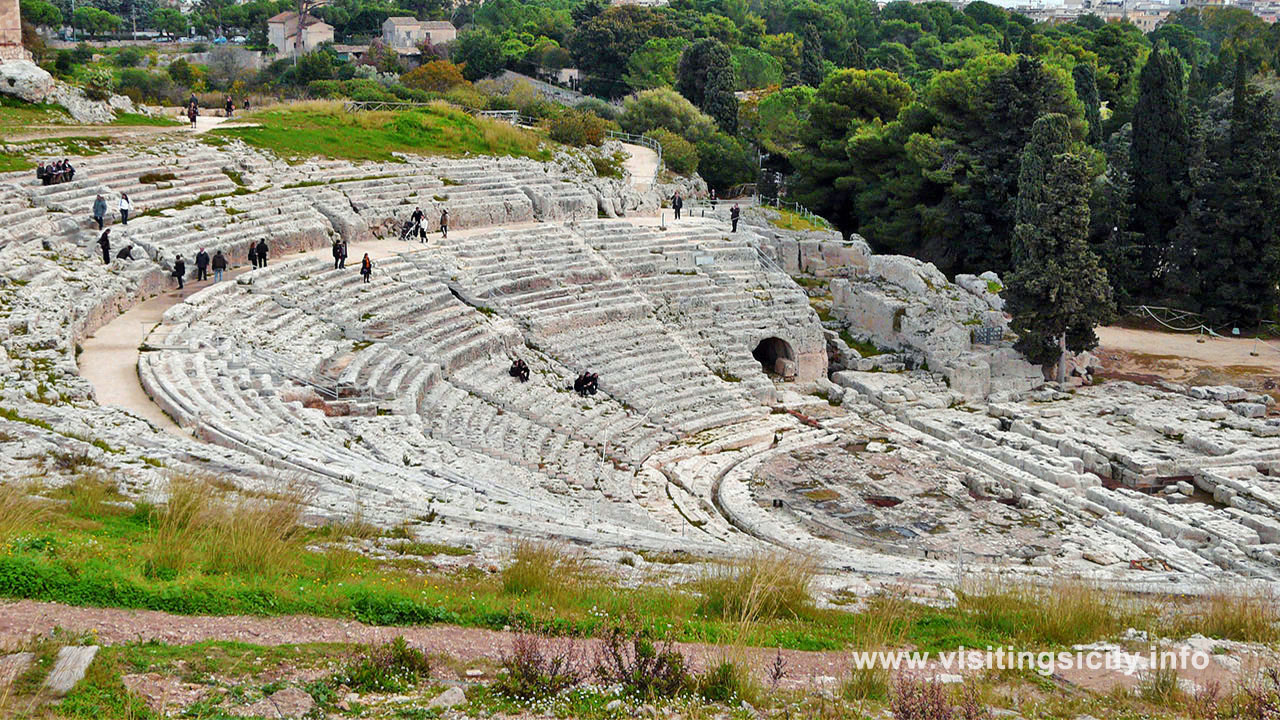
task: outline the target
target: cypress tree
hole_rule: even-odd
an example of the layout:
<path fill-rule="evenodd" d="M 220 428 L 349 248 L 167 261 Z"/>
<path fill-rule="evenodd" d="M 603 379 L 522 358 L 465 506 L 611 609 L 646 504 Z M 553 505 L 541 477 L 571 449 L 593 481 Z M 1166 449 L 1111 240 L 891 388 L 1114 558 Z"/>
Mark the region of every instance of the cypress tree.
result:
<path fill-rule="evenodd" d="M 715 120 L 723 132 L 732 135 L 737 134 L 739 102 L 734 92 L 735 80 L 733 66 L 729 65 L 708 73 L 702 109 Z"/>
<path fill-rule="evenodd" d="M 1085 119 L 1088 124 L 1088 132 L 1086 140 L 1090 145 L 1097 145 L 1101 140 L 1101 126 L 1100 101 L 1096 81 L 1096 73 L 1094 67 L 1090 64 L 1081 62 L 1076 64 L 1073 70 L 1073 78 L 1077 97 L 1083 103 Z"/>
<path fill-rule="evenodd" d="M 1209 139 L 1189 211 L 1176 232 L 1183 285 L 1192 302 L 1212 323 L 1249 327 L 1275 312 L 1279 298 L 1275 281 L 1280 274 L 1280 111 L 1272 99 L 1249 86 L 1245 69 L 1238 66 L 1227 128 L 1220 129 Z"/>
<path fill-rule="evenodd" d="M 1094 328 L 1110 314 L 1111 296 L 1106 274 L 1088 246 L 1090 175 L 1087 158 L 1073 151 L 1068 117 L 1054 113 L 1037 118 L 1021 157 L 1018 196 L 1015 203 L 1016 224 L 1013 237 L 1014 268 L 1006 284 L 1008 308 L 1013 317 L 1011 325 L 1019 337 L 1016 347 L 1033 363 L 1045 365 L 1059 361 L 1063 347 L 1077 353 L 1097 346 Z"/>
<path fill-rule="evenodd" d="M 1181 219 L 1190 188 L 1188 165 L 1191 139 L 1181 63 L 1177 55 L 1162 42 L 1151 54 L 1139 77 L 1139 94 L 1133 115 L 1133 134 L 1131 148 L 1131 173 L 1133 184 L 1133 209 L 1134 229 L 1140 233 L 1138 277 L 1144 279 L 1144 287 L 1134 289 L 1136 295 L 1152 297 L 1158 294 L 1163 277 L 1169 266 L 1171 233 Z"/>
<path fill-rule="evenodd" d="M 807 24 L 803 31 L 800 74 L 800 78 L 803 84 L 817 88 L 824 78 L 823 65 L 823 53 L 821 37 L 816 27 L 812 24 Z"/>

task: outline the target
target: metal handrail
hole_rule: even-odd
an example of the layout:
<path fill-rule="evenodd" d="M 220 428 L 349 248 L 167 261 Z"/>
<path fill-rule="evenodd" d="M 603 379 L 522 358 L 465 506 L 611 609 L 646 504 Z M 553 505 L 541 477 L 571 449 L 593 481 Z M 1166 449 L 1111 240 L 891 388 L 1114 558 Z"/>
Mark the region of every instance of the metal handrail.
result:
<path fill-rule="evenodd" d="M 650 186 L 656 184 L 658 174 L 664 166 L 662 144 L 650 137 L 612 130 L 607 130 L 606 138 L 620 141 L 625 143 L 639 145 L 652 150 L 658 155 L 658 161 L 650 180 Z"/>

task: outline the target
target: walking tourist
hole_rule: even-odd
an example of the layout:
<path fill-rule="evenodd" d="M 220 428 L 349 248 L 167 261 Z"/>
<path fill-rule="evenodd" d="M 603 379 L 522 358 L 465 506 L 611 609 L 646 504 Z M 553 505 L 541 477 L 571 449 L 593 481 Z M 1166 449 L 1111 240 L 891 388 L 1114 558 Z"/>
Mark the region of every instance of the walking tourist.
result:
<path fill-rule="evenodd" d="M 119 210 L 122 224 L 127 225 L 128 217 L 133 207 L 127 193 L 122 193 L 119 203 Z"/>
<path fill-rule="evenodd" d="M 368 254 L 365 253 L 361 263 L 360 273 L 362 276 L 364 283 L 369 283 L 373 264 Z"/>
<path fill-rule="evenodd" d="M 447 238 L 449 222 L 449 213 L 447 208 L 442 210 L 440 221 L 440 230 L 442 234 L 442 238 Z"/>
<path fill-rule="evenodd" d="M 185 262 L 180 254 L 175 257 L 175 260 L 172 275 L 177 281 L 179 290 L 184 289 Z"/>
<path fill-rule="evenodd" d="M 739 206 L 736 202 L 730 211 L 731 228 L 731 232 L 736 233 L 737 228 L 740 217 L 740 210 Z"/>
<path fill-rule="evenodd" d="M 221 250 L 218 249 L 212 259 L 212 268 L 215 283 L 222 280 L 223 271 L 226 269 L 227 263 L 226 259 Z"/>
<path fill-rule="evenodd" d="M 674 218 L 677 220 L 681 218 L 681 213 L 684 203 L 683 199 L 680 193 L 676 192 L 672 200 L 672 207 L 674 211 Z"/>
<path fill-rule="evenodd" d="M 102 233 L 98 241 L 98 243 L 101 249 L 103 261 L 104 264 L 110 264 L 111 259 L 110 250 L 110 241 L 109 239 L 110 229 L 106 229 Z"/>
<path fill-rule="evenodd" d="M 264 239 L 260 240 L 256 248 L 258 267 L 265 268 L 267 265 L 268 247 Z"/>
<path fill-rule="evenodd" d="M 210 257 L 204 248 L 201 248 L 195 258 L 197 273 L 197 281 L 204 281 L 208 279 L 207 269 L 210 261 Z"/>
<path fill-rule="evenodd" d="M 99 230 L 103 230 L 104 221 L 107 211 L 107 204 L 103 194 L 98 194 L 92 208 L 92 218 L 96 221 Z"/>

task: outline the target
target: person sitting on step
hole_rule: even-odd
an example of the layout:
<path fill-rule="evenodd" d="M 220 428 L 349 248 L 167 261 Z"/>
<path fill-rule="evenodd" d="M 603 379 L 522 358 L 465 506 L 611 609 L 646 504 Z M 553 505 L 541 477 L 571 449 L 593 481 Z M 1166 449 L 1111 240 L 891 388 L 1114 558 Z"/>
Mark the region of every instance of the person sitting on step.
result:
<path fill-rule="evenodd" d="M 586 376 L 585 393 L 591 395 L 597 394 L 598 389 L 598 374 L 592 373 L 587 373 Z"/>
<path fill-rule="evenodd" d="M 529 378 L 529 369 L 526 363 L 521 358 L 516 358 L 513 362 L 509 371 L 509 375 L 520 380 L 522 382 L 527 382 Z"/>

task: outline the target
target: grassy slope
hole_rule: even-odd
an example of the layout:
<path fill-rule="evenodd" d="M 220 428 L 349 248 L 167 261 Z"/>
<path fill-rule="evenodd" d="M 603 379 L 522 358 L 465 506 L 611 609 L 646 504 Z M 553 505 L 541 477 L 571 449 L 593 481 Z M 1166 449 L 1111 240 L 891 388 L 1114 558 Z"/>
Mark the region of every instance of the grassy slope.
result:
<path fill-rule="evenodd" d="M 549 152 L 540 146 L 545 142 L 538 134 L 499 122 L 473 117 L 444 103 L 426 109 L 406 112 L 374 112 L 346 113 L 338 102 L 308 102 L 256 112 L 237 121 L 256 123 L 257 127 L 219 128 L 209 133 L 216 138 L 239 138 L 251 145 L 272 151 L 284 157 L 322 156 L 352 160 L 392 161 L 394 152 L 444 156 L 481 155 L 504 155 L 549 160 Z"/>
<path fill-rule="evenodd" d="M 411 557 L 379 561 L 342 549 L 333 532 L 308 531 L 307 544 L 332 544 L 320 553 L 300 549 L 269 570 L 225 569 L 197 559 L 175 572 L 154 572 L 146 559 L 159 527 L 150 506 L 104 503 L 105 495 L 62 490 L 52 495 L 67 504 L 51 505 L 44 520 L 0 544 L 0 596 L 61 602 L 76 605 L 154 609 L 181 614 L 307 614 L 391 625 L 444 622 L 477 627 L 535 626 L 557 634 L 591 635 L 607 627 L 608 618 L 633 614 L 654 631 L 671 632 L 679 640 L 804 649 L 827 649 L 910 645 L 929 650 L 1000 645 L 1052 648 L 1114 636 L 1131 626 L 1166 635 L 1203 634 L 1245 640 L 1275 640 L 1275 611 L 1224 601 L 1193 615 L 1157 615 L 1150 604 L 1125 604 L 1113 594 L 1082 586 L 1064 586 L 1036 596 L 1018 587 L 982 587 L 963 594 L 955 608 L 935 609 L 887 596 L 873 601 L 858 613 L 802 607 L 743 624 L 705 610 L 693 588 L 644 583 L 638 588 L 621 588 L 600 572 L 560 572 L 513 587 L 511 572 L 495 575 L 473 567 L 447 572 Z M 386 537 L 379 544 L 393 548 L 400 540 Z"/>

